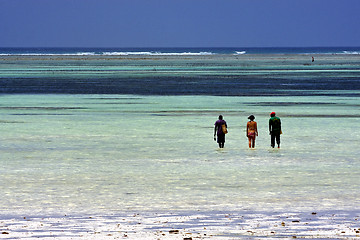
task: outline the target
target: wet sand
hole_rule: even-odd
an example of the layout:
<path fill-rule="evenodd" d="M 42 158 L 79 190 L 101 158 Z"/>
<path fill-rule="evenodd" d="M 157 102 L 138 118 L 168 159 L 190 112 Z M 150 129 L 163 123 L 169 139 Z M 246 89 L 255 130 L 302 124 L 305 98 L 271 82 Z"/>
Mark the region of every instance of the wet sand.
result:
<path fill-rule="evenodd" d="M 180 214 L 164 213 L 160 214 L 154 213 L 148 213 L 144 214 L 138 213 L 120 215 L 98 216 L 76 216 L 42 217 L 38 216 L 32 217 L 11 217 L 0 220 L 1 232 L 1 239 L 128 239 L 235 239 L 267 239 L 290 238 L 323 239 L 355 239 L 360 237 L 360 211 L 336 212 L 326 211 L 328 212 L 280 213 L 240 212 L 235 213 L 231 212 L 185 213 Z"/>

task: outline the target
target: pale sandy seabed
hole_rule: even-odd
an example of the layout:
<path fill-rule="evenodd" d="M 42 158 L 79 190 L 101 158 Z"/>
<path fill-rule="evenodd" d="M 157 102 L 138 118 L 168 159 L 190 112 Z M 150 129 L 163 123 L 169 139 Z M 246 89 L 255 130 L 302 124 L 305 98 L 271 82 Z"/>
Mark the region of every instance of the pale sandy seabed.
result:
<path fill-rule="evenodd" d="M 197 239 L 293 239 L 297 238 L 304 239 L 360 239 L 360 212 L 353 211 L 347 212 L 329 212 L 287 213 L 279 213 L 267 214 L 255 212 L 239 213 L 212 213 L 208 215 L 199 213 L 192 213 L 188 215 L 148 213 L 144 215 L 136 213 L 113 216 L 80 216 L 42 217 L 8 217 L 0 221 L 1 234 L 0 239 L 180 239 L 184 240 Z"/>

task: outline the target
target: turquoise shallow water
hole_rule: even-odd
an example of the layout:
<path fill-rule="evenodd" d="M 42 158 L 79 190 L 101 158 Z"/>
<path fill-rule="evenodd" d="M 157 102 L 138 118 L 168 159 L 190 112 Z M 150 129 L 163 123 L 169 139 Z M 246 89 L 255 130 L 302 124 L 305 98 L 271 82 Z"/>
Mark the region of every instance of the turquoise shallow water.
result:
<path fill-rule="evenodd" d="M 154 96 L 132 95 L 62 95 L 42 94 L 0 95 L 0 156 L 2 167 L 0 171 L 0 181 L 2 192 L 0 203 L 2 214 L 20 215 L 26 213 L 41 214 L 98 213 L 144 211 L 210 211 L 233 210 L 284 211 L 290 208 L 295 211 L 346 210 L 357 209 L 360 203 L 358 194 L 360 169 L 359 158 L 360 128 L 359 91 L 346 91 L 335 90 L 319 92 L 313 96 L 260 96 L 256 97 L 236 96 Z M 283 124 L 282 149 L 271 149 L 267 123 L 270 111 L 276 111 Z M 222 113 L 229 126 L 225 149 L 219 150 L 213 139 L 213 124 Z M 253 113 L 259 126 L 259 134 L 256 150 L 248 150 L 245 129 L 247 117 Z"/>

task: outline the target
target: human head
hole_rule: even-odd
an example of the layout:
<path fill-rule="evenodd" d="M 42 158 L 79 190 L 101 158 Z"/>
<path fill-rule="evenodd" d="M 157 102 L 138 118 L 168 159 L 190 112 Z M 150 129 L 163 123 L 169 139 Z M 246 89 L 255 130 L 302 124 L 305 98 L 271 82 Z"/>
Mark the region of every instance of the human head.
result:
<path fill-rule="evenodd" d="M 271 112 L 270 115 L 272 117 L 273 117 L 277 114 L 275 112 Z"/>
<path fill-rule="evenodd" d="M 254 115 L 251 115 L 247 118 L 250 119 L 252 121 L 255 119 Z"/>
<path fill-rule="evenodd" d="M 223 116 L 221 115 L 219 115 L 219 120 L 222 120 L 223 118 Z"/>

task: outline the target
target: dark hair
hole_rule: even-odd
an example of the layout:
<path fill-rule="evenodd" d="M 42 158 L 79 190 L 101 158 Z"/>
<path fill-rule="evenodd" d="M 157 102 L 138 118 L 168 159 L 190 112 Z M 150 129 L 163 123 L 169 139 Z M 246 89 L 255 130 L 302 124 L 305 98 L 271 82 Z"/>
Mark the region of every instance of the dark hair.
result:
<path fill-rule="evenodd" d="M 248 119 L 253 120 L 255 119 L 254 115 L 250 115 L 248 118 Z"/>
<path fill-rule="evenodd" d="M 222 120 L 223 118 L 223 116 L 221 115 L 219 115 L 219 119 Z"/>

